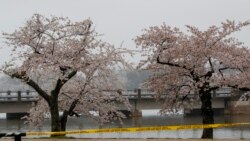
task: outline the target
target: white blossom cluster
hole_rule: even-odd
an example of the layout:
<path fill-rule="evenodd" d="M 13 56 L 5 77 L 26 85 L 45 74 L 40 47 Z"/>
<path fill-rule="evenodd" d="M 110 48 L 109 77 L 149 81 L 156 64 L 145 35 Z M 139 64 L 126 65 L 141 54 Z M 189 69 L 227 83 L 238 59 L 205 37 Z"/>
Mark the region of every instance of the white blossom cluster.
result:
<path fill-rule="evenodd" d="M 65 117 L 82 114 L 91 116 L 90 111 L 98 111 L 100 116 L 95 117 L 101 122 L 106 122 L 112 119 L 120 119 L 125 117 L 118 109 L 115 103 L 123 103 L 129 110 L 129 104 L 127 99 L 120 94 L 118 90 L 124 89 L 124 86 L 118 78 L 117 73 L 119 69 L 131 66 L 123 58 L 123 54 L 132 54 L 129 50 L 122 48 L 117 48 L 110 44 L 98 39 L 99 34 L 92 28 L 92 21 L 89 19 L 78 22 L 73 22 L 67 18 L 59 17 L 55 17 L 47 18 L 39 14 L 35 14 L 27 21 L 25 25 L 11 34 L 7 33 L 3 34 L 6 39 L 9 46 L 14 48 L 13 50 L 14 58 L 11 62 L 7 63 L 3 69 L 5 73 L 15 78 L 20 79 L 38 92 L 40 99 L 30 111 L 30 115 L 26 117 L 31 124 L 31 127 L 42 125 L 42 121 L 44 120 L 46 113 L 50 113 L 52 120 L 52 131 L 60 130 L 58 126 L 60 120 L 58 120 L 60 110 L 67 116 Z M 20 60 L 22 63 L 15 63 Z"/>
<path fill-rule="evenodd" d="M 186 26 L 188 31 L 184 32 L 175 27 L 173 28 L 164 24 L 160 26 L 154 26 L 144 30 L 144 33 L 135 39 L 137 46 L 141 47 L 143 51 L 143 55 L 147 58 L 141 61 L 139 68 L 152 71 L 154 74 L 145 84 L 145 86 L 156 92 L 158 99 L 165 97 L 165 100 L 162 111 L 164 112 L 175 109 L 176 110 L 191 107 L 193 102 L 197 101 L 203 94 L 207 94 L 211 95 L 212 92 L 224 87 L 229 87 L 250 90 L 250 49 L 246 47 L 236 39 L 230 36 L 228 36 L 235 32 L 241 30 L 241 28 L 250 25 L 250 21 L 237 23 L 228 20 L 222 23 L 220 27 L 212 26 L 206 30 L 202 31 L 193 26 Z"/>

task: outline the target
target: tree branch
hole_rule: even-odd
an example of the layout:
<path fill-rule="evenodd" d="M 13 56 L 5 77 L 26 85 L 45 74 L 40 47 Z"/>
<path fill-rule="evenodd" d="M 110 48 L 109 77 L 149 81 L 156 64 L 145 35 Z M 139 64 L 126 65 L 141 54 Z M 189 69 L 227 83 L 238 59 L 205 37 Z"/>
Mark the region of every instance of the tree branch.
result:
<path fill-rule="evenodd" d="M 69 109 L 68 110 L 70 116 L 77 115 L 75 116 L 79 116 L 75 111 L 74 113 L 74 109 L 79 101 L 79 99 L 75 99 L 71 104 Z"/>
<path fill-rule="evenodd" d="M 216 71 L 215 70 L 211 60 L 211 57 L 208 57 L 208 59 L 211 69 L 212 72 Z"/>
<path fill-rule="evenodd" d="M 26 83 L 38 92 L 38 94 L 42 97 L 48 102 L 49 100 L 49 96 L 45 91 L 40 88 L 38 84 L 33 81 L 34 80 L 29 79 Z"/>
<path fill-rule="evenodd" d="M 220 68 L 218 69 L 222 77 L 224 77 L 223 73 L 222 72 L 222 71 L 230 68 L 227 67 L 223 67 L 225 68 Z"/>
<path fill-rule="evenodd" d="M 27 84 L 33 88 L 33 90 L 34 88 L 36 92 L 48 102 L 49 102 L 49 96 L 38 84 L 27 76 L 26 77 L 26 73 L 24 72 L 22 72 L 22 74 L 15 73 L 10 76 L 18 79 L 23 80 L 27 83 L 25 84 Z"/>
<path fill-rule="evenodd" d="M 208 91 L 211 91 L 216 90 L 220 88 L 219 86 L 215 86 L 213 87 L 209 87 Z"/>
<path fill-rule="evenodd" d="M 228 70 L 230 69 L 233 70 L 237 70 L 243 73 L 244 69 L 244 67 L 242 71 L 240 68 L 235 68 L 226 67 L 218 69 L 222 77 L 224 77 L 223 72 L 221 71 L 229 69 Z"/>
<path fill-rule="evenodd" d="M 215 71 L 208 71 L 207 73 L 199 77 L 201 77 L 210 78 L 214 72 Z"/>
<path fill-rule="evenodd" d="M 60 78 L 58 79 L 54 90 L 52 90 L 52 92 L 55 96 L 59 96 L 58 95 L 60 91 L 60 90 L 64 84 L 74 76 L 75 76 L 77 72 L 78 71 L 74 70 L 68 74 L 68 76 L 61 80 Z"/>
<path fill-rule="evenodd" d="M 226 85 L 229 87 L 238 89 L 244 91 L 250 91 L 250 88 L 246 87 L 240 87 L 237 85 Z"/>
<path fill-rule="evenodd" d="M 192 69 L 188 69 L 185 65 L 183 66 L 181 66 L 181 65 L 169 62 L 164 62 L 160 61 L 160 57 L 158 55 L 157 57 L 157 63 L 170 66 L 182 68 L 190 71 Z"/>

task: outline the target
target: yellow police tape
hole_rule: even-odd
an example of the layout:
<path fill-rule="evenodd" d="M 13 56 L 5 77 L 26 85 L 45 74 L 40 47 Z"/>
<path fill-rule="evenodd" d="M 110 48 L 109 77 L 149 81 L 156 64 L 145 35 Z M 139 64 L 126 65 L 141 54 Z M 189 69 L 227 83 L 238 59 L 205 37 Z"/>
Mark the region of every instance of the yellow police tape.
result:
<path fill-rule="evenodd" d="M 98 129 L 80 130 L 73 131 L 57 132 L 28 132 L 27 131 L 26 136 L 41 135 L 57 135 L 74 134 L 85 134 L 94 133 L 119 132 L 134 132 L 147 131 L 151 131 L 168 130 L 177 130 L 190 129 L 194 129 L 211 128 L 216 128 L 227 127 L 245 125 L 250 125 L 250 123 L 230 123 L 226 124 L 208 124 L 202 125 L 204 124 L 198 125 L 188 125 L 170 126 L 161 126 L 147 127 L 143 127 L 125 128 L 116 128 Z"/>

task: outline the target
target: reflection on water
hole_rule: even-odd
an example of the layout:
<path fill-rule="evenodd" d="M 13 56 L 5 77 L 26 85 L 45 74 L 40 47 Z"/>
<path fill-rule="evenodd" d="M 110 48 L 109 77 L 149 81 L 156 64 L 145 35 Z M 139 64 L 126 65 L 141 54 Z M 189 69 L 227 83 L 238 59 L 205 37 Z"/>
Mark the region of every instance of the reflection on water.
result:
<path fill-rule="evenodd" d="M 92 129 L 96 128 L 127 127 L 155 126 L 174 125 L 200 124 L 201 124 L 202 120 L 200 116 L 185 116 L 181 115 L 167 116 L 161 116 L 154 114 L 152 115 L 145 115 L 141 118 L 133 118 L 125 119 L 121 125 L 119 121 L 114 122 L 105 124 L 102 126 L 99 125 L 98 122 L 86 117 L 76 118 L 69 118 L 67 125 L 67 130 Z M 104 138 L 200 138 L 203 130 L 197 129 L 193 130 L 189 130 L 167 131 L 159 131 L 132 133 L 103 133 L 93 134 L 79 135 L 75 135 L 75 137 L 95 138 L 99 137 Z M 215 129 L 214 132 L 214 138 L 232 138 L 237 139 L 246 138 L 250 139 L 250 126 L 242 126 L 240 127 L 234 127 Z M 0 119 L 0 132 L 17 132 L 15 131 L 24 132 L 29 131 L 28 126 L 24 124 L 24 120 L 12 120 Z M 250 122 L 250 115 L 238 115 L 236 116 L 215 116 L 215 123 L 227 123 L 246 122 Z M 44 122 L 44 126 L 39 129 L 31 129 L 31 131 L 50 131 L 50 126 L 49 121 Z"/>

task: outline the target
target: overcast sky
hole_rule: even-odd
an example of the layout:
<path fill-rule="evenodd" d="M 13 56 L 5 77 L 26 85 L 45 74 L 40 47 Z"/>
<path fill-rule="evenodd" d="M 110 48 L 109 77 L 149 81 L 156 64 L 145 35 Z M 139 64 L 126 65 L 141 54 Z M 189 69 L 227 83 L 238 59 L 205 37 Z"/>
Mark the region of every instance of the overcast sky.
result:
<path fill-rule="evenodd" d="M 132 39 L 141 34 L 143 28 L 155 25 L 159 25 L 164 22 L 168 25 L 180 27 L 181 29 L 185 30 L 184 25 L 194 25 L 203 29 L 205 29 L 211 25 L 218 25 L 223 21 L 227 19 L 241 21 L 250 20 L 250 0 L 0 0 L 0 32 L 11 32 L 24 24 L 26 20 L 30 18 L 35 13 L 39 13 L 48 16 L 52 15 L 59 16 L 66 16 L 75 21 L 76 21 L 88 18 L 92 19 L 97 32 L 104 34 L 102 39 L 117 46 L 124 42 L 123 46 L 131 49 L 135 49 L 135 45 Z M 250 27 L 242 29 L 244 30 L 238 33 L 234 35 L 246 44 L 246 45 L 250 47 Z M 0 65 L 5 61 L 9 59 L 9 51 L 5 49 L 1 49 L 0 54 L 1 56 Z M 0 47 L 6 46 L 3 42 L 3 38 L 0 38 Z M 134 60 L 138 60 L 137 56 Z"/>

